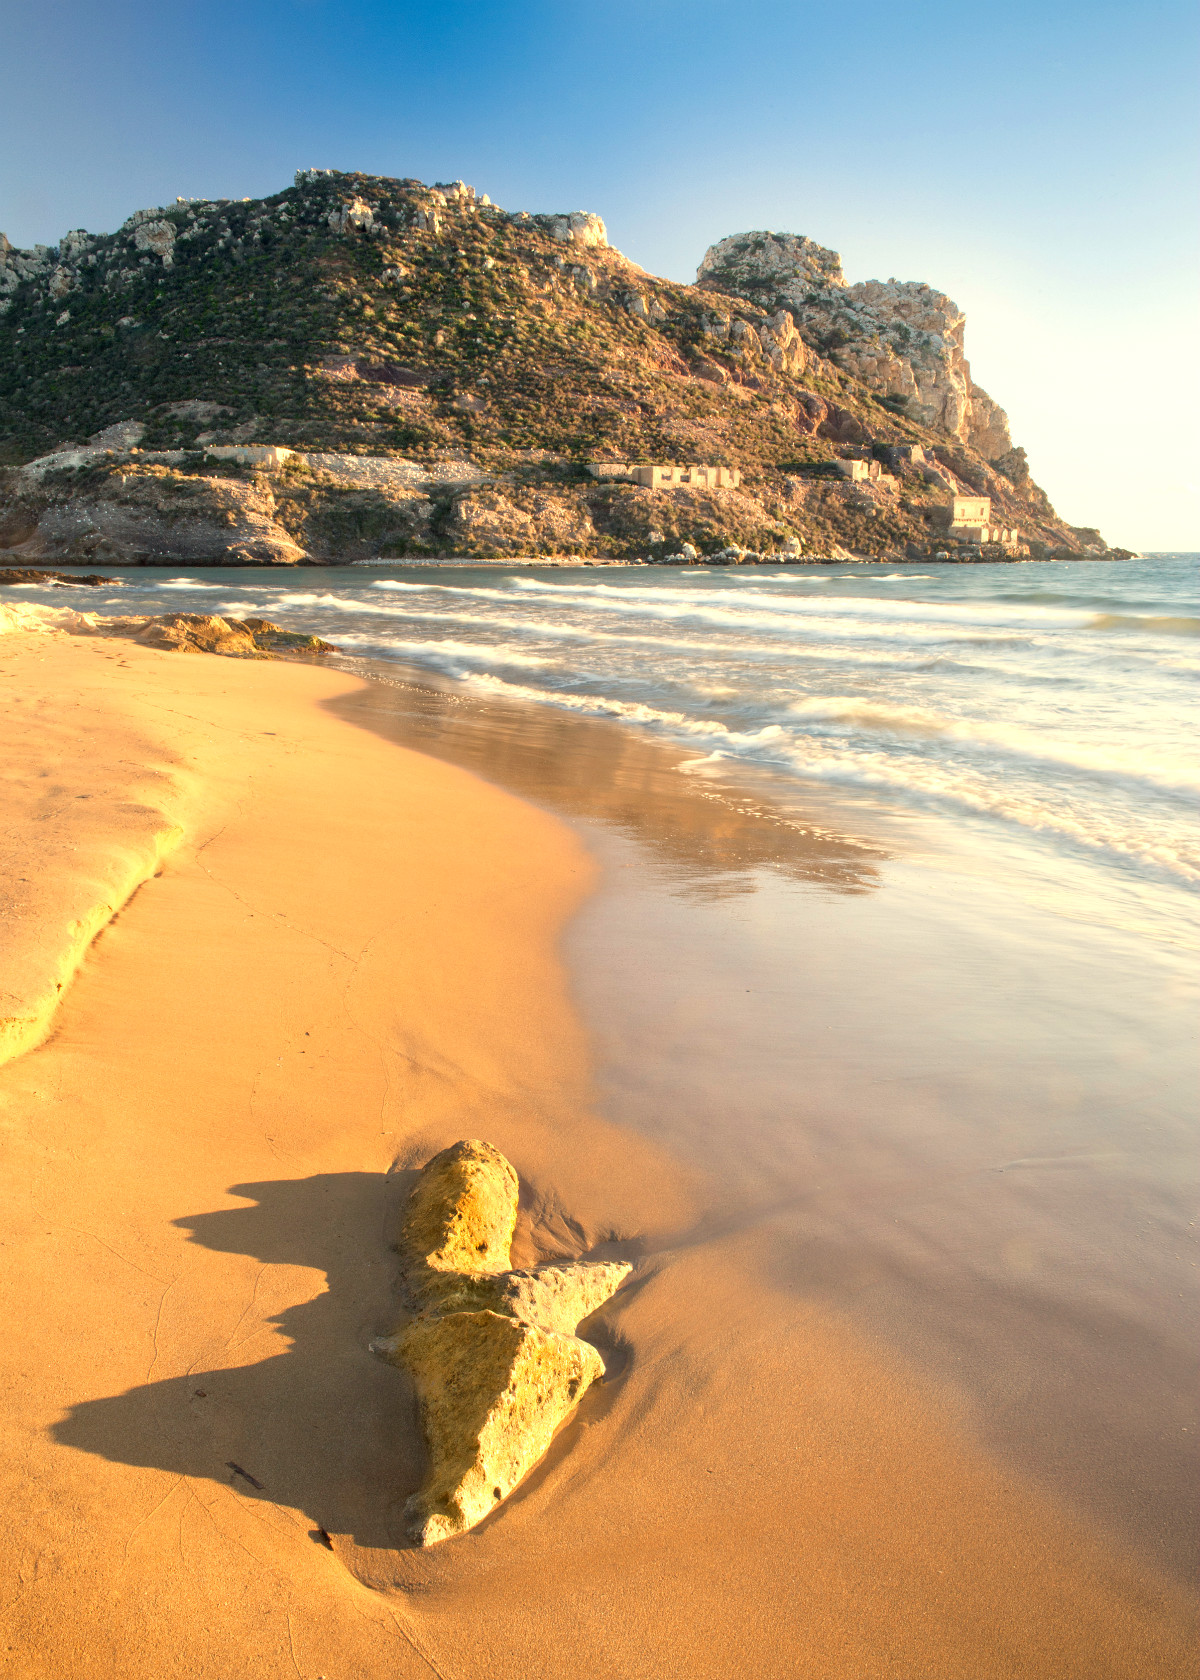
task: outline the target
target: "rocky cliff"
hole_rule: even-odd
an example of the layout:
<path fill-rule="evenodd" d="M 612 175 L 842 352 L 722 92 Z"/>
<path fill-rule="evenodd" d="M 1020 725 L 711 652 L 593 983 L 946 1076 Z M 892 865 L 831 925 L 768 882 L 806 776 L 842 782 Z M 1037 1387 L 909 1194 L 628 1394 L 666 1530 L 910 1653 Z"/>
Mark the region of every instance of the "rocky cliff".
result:
<path fill-rule="evenodd" d="M 963 352 L 963 314 L 930 286 L 889 281 L 847 286 L 837 254 L 795 235 L 748 233 L 723 240 L 706 254 L 695 287 L 650 276 L 608 245 L 603 221 L 591 213 L 509 214 L 467 186 L 306 170 L 286 190 L 261 200 L 185 202 L 137 212 L 115 235 L 69 232 L 57 247 L 18 252 L 0 235 L 0 548 L 10 556 L 104 561 L 285 563 L 389 557 L 567 554 L 662 558 L 689 542 L 703 554 L 798 549 L 805 554 L 916 557 L 936 550 L 954 492 L 990 494 L 996 523 L 1017 528 L 1034 554 L 1102 552 L 1096 534 L 1068 529 L 1031 479 L 1002 412 L 972 381 Z M 743 474 L 737 489 L 681 485 L 666 491 L 587 475 L 593 459 L 727 464 Z M 851 483 L 835 463 L 855 455 L 884 464 L 881 476 Z"/>
<path fill-rule="evenodd" d="M 806 342 L 893 407 L 937 431 L 948 433 L 992 464 L 1002 463 L 1013 448 L 1005 412 L 972 380 L 963 347 L 965 315 L 945 294 L 922 282 L 870 281 L 851 286 L 846 283 L 839 254 L 802 237 L 762 231 L 731 236 L 710 247 L 698 270 L 699 286 L 789 312 Z"/>

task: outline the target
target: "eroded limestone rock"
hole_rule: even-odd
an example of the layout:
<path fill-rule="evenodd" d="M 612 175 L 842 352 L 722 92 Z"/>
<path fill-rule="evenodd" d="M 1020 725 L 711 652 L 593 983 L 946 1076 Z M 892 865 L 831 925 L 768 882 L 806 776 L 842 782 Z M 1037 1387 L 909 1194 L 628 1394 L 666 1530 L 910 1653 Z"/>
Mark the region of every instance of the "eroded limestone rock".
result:
<path fill-rule="evenodd" d="M 134 247 L 136 251 L 148 253 L 159 257 L 165 269 L 173 266 L 176 233 L 173 224 L 164 219 L 142 220 L 133 229 Z"/>
<path fill-rule="evenodd" d="M 107 615 L 31 603 L 0 607 L 0 633 L 17 631 L 60 632 L 76 635 L 125 637 L 155 648 L 177 651 L 197 651 L 234 657 L 269 658 L 278 652 L 323 653 L 340 651 L 317 637 L 287 630 L 265 619 L 253 617 L 242 620 L 213 615 L 179 614 L 148 616 Z M 110 584 L 113 580 L 95 576 L 68 580 L 77 583 Z M 31 573 L 32 578 L 52 577 L 56 574 Z M 16 574 L 0 573 L 0 583 Z"/>
<path fill-rule="evenodd" d="M 118 627 L 107 633 L 132 634 L 137 641 L 159 648 L 178 651 L 195 650 L 234 657 L 264 657 L 274 652 L 289 651 L 321 653 L 338 651 L 318 637 L 288 631 L 261 617 L 240 619 L 209 615 L 180 613 L 140 619 L 122 619 L 107 621 Z M 106 620 L 97 616 L 97 629 L 106 634 Z"/>
<path fill-rule="evenodd" d="M 554 215 L 548 218 L 550 231 L 553 238 L 563 243 L 573 243 L 577 246 L 603 248 L 608 244 L 605 222 L 596 214 L 591 212 L 574 211 L 569 213 Z"/>
<path fill-rule="evenodd" d="M 30 568 L 18 568 L 0 567 L 0 585 L 22 585 L 27 584 L 77 586 L 114 586 L 124 582 L 113 577 L 96 574 L 69 574 L 56 571 Z"/>
<path fill-rule="evenodd" d="M 630 1264 L 577 1262 L 522 1271 L 506 1270 L 516 1221 L 519 1185 L 516 1172 L 500 1152 L 482 1140 L 462 1140 L 434 1157 L 420 1174 L 406 1208 L 399 1247 L 406 1263 L 405 1280 L 417 1317 L 379 1351 L 408 1370 L 416 1387 L 430 1459 L 426 1479 L 405 1508 L 411 1535 L 422 1547 L 472 1528 L 511 1492 L 543 1455 L 557 1430 L 605 1366 L 596 1349 L 573 1334 L 579 1322 L 608 1300 L 631 1270 Z"/>
<path fill-rule="evenodd" d="M 549 1446 L 554 1434 L 591 1382 L 604 1373 L 598 1351 L 575 1337 L 544 1332 L 498 1312 L 483 1311 L 419 1319 L 400 1337 L 397 1350 L 416 1385 L 430 1458 L 426 1479 L 405 1507 L 411 1536 L 425 1547 L 472 1528 L 517 1486 Z"/>
<path fill-rule="evenodd" d="M 628 1262 L 580 1262 L 559 1266 L 547 1266 L 530 1271 L 513 1271 L 491 1276 L 438 1273 L 426 1283 L 422 1297 L 443 1315 L 487 1309 L 508 1315 L 541 1330 L 572 1335 L 580 1321 L 598 1309 L 614 1293 L 631 1269 Z"/>
<path fill-rule="evenodd" d="M 404 1219 L 401 1241 L 402 1252 L 438 1272 L 485 1273 L 501 1272 L 507 1267 L 516 1223 L 519 1183 L 516 1172 L 502 1154 L 489 1143 L 479 1140 L 462 1140 L 439 1153 L 424 1167 L 410 1196 Z"/>

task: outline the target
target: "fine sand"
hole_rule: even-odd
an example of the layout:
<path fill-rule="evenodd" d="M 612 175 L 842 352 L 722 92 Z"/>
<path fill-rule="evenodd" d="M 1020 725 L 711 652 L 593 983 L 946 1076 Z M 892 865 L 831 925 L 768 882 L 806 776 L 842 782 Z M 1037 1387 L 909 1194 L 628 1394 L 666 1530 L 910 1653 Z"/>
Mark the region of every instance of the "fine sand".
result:
<path fill-rule="evenodd" d="M 0 638 L 5 698 L 6 868 L 13 874 L 11 954 L 1 972 L 12 1057 L 1 1070 L 0 1488 L 9 1546 L 1 1600 L 8 1675 L 69 1680 L 431 1675 L 477 1680 L 743 1675 L 970 1680 L 1181 1676 L 1189 1667 L 1185 1595 L 984 1452 L 946 1394 L 880 1352 L 794 1277 L 771 1225 L 721 1227 L 721 1185 L 704 1168 L 602 1120 L 591 1108 L 589 1053 L 557 952 L 563 928 L 595 882 L 595 865 L 565 825 L 466 772 L 358 729 L 333 703 L 360 685 L 331 669 L 159 652 L 116 641 L 16 634 Z M 635 1276 L 589 1329 L 610 1370 L 521 1491 L 471 1535 L 423 1554 L 404 1545 L 400 1511 L 421 1474 L 421 1451 L 405 1379 L 366 1350 L 393 1322 L 396 1214 L 414 1168 L 448 1141 L 485 1136 L 512 1158 L 524 1181 L 517 1261 L 587 1253 L 636 1259 Z"/>

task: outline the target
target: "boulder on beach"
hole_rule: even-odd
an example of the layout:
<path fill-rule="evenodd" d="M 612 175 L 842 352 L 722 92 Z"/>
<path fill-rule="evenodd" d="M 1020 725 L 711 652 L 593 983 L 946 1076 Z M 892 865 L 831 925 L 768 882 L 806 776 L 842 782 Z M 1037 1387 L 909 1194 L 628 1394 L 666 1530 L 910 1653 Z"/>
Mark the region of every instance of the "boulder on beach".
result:
<path fill-rule="evenodd" d="M 598 1350 L 573 1334 L 578 1324 L 611 1297 L 632 1269 L 628 1262 L 574 1262 L 518 1271 L 507 1270 L 518 1210 L 519 1179 L 514 1168 L 491 1143 L 464 1139 L 433 1157 L 420 1174 L 408 1201 L 398 1247 L 406 1263 L 403 1279 L 415 1317 L 395 1336 L 375 1349 L 410 1372 L 416 1390 L 429 1457 L 425 1479 L 406 1507 L 409 1532 L 424 1547 L 469 1530 L 508 1496 L 540 1458 L 589 1385 L 605 1373 Z"/>
<path fill-rule="evenodd" d="M 463 1140 L 440 1152 L 428 1162 L 411 1194 L 404 1218 L 401 1242 L 402 1251 L 434 1271 L 482 1273 L 503 1271 L 508 1265 L 517 1216 L 519 1180 L 516 1171 L 493 1145 L 479 1140 Z"/>
<path fill-rule="evenodd" d="M 430 1461 L 422 1486 L 405 1505 L 410 1535 L 424 1547 L 472 1528 L 502 1501 L 544 1454 L 557 1430 L 591 1382 L 603 1375 L 604 1365 L 596 1349 L 573 1336 L 548 1333 L 501 1313 L 486 1311 L 417 1319 L 400 1337 L 397 1350 L 417 1389 Z"/>

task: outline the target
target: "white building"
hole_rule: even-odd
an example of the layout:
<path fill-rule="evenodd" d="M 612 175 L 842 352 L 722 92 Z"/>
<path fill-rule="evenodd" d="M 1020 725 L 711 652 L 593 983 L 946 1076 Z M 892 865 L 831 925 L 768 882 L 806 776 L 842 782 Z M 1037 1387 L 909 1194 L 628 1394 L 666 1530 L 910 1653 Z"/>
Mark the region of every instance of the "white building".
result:
<path fill-rule="evenodd" d="M 861 482 L 879 479 L 881 475 L 881 467 L 879 462 L 873 459 L 850 459 L 836 458 L 832 464 L 838 473 L 852 482 Z"/>
<path fill-rule="evenodd" d="M 740 485 L 742 476 L 739 470 L 717 465 L 692 466 L 635 464 L 612 462 L 588 462 L 588 471 L 593 477 L 603 481 L 620 481 L 637 483 L 653 489 L 661 489 L 683 486 L 713 488 L 735 488 Z"/>
<path fill-rule="evenodd" d="M 280 467 L 296 452 L 284 446 L 227 445 L 223 446 L 207 446 L 203 453 L 214 458 L 232 460 L 239 463 L 274 468 Z"/>

